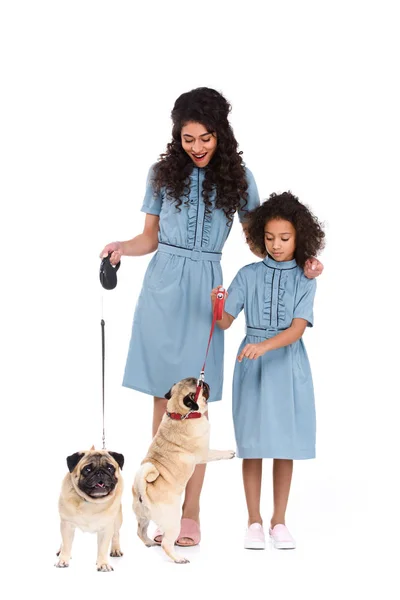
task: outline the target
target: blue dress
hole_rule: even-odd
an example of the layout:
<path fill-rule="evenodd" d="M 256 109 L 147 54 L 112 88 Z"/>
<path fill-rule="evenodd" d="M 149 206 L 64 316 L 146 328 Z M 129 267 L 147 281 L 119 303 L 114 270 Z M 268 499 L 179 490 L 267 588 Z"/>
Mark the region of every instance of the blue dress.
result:
<path fill-rule="evenodd" d="M 240 458 L 309 459 L 315 457 L 315 409 L 312 377 L 309 363 L 303 340 L 301 339 L 288 346 L 270 351 L 255 360 L 244 358 L 241 363 L 236 362 L 233 381 L 233 415 L 238 454 Z M 294 260 L 285 262 L 276 262 L 268 256 L 262 261 L 245 266 L 237 274 L 228 290 L 228 296 L 224 309 L 235 318 L 244 308 L 246 324 L 246 335 L 239 349 L 238 354 L 246 344 L 260 342 L 288 328 L 295 317 L 305 319 L 309 326 L 313 326 L 313 304 L 316 288 L 316 279 L 307 279 Z"/>
<path fill-rule="evenodd" d="M 189 202 L 184 196 L 179 210 L 163 189 L 156 195 L 152 185 L 153 169 L 150 169 L 142 211 L 149 214 L 159 215 L 159 246 L 148 266 L 133 318 L 132 332 L 123 381 L 123 386 L 162 398 L 175 382 L 187 377 L 198 377 L 204 360 L 212 318 L 210 295 L 212 289 L 223 282 L 220 262 L 222 249 L 231 229 L 223 210 L 215 208 L 215 197 L 210 198 L 213 204 L 211 212 L 206 214 L 202 193 L 202 188 L 205 174 L 203 169 L 194 167 L 190 177 Z M 223 332 L 216 327 L 207 361 L 205 378 L 211 389 L 209 401 L 221 400 L 222 394 L 224 345 Z M 250 210 L 259 205 L 259 196 L 253 175 L 247 168 L 248 196 L 246 210 Z M 243 219 L 245 213 L 239 210 L 239 219 Z"/>

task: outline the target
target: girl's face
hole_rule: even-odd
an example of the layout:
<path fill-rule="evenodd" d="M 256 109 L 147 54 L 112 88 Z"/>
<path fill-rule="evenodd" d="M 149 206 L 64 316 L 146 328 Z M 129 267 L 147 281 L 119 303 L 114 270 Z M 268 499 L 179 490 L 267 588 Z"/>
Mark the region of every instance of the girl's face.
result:
<path fill-rule="evenodd" d="M 265 224 L 264 231 L 265 246 L 269 255 L 275 260 L 279 262 L 293 260 L 296 246 L 296 232 L 292 224 L 288 221 L 280 219 L 272 219 Z"/>
<path fill-rule="evenodd" d="M 208 165 L 216 150 L 217 146 L 217 138 L 215 133 L 208 132 L 204 125 L 196 122 L 189 122 L 182 127 L 181 134 L 181 139 L 182 147 L 196 165 L 197 166 L 202 168 Z"/>

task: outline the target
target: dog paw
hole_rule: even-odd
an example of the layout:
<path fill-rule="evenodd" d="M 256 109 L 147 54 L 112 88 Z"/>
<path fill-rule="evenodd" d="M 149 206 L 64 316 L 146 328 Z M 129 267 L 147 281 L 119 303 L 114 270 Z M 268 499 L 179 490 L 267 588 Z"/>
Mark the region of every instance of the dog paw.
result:
<path fill-rule="evenodd" d="M 228 451 L 223 451 L 222 456 L 222 458 L 228 460 L 233 458 L 236 456 L 236 452 L 232 450 L 226 450 Z"/>
<path fill-rule="evenodd" d="M 183 557 L 178 557 L 174 559 L 174 562 L 177 564 L 186 564 L 190 562 L 189 560 Z"/>
<path fill-rule="evenodd" d="M 68 562 L 65 560 L 59 560 L 54 566 L 58 568 L 65 568 L 69 567 L 69 562 Z"/>
<path fill-rule="evenodd" d="M 112 557 L 121 557 L 123 556 L 123 552 L 118 548 L 116 548 L 111 550 L 110 555 Z"/>
<path fill-rule="evenodd" d="M 97 571 L 102 572 L 109 572 L 114 570 L 112 566 L 107 563 L 102 563 L 104 564 L 98 564 L 97 567 Z"/>
<path fill-rule="evenodd" d="M 146 547 L 151 547 L 159 545 L 160 544 L 157 544 L 154 540 L 150 540 L 149 538 L 149 540 L 144 542 Z"/>

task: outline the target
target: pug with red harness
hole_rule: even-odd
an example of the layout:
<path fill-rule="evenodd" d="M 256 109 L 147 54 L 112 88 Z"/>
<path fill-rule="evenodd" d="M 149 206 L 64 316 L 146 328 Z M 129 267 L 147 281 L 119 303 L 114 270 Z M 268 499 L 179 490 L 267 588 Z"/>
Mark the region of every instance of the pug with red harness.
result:
<path fill-rule="evenodd" d="M 136 474 L 132 490 L 133 494 L 133 507 L 138 523 L 138 535 L 147 547 L 157 544 L 148 537 L 147 531 L 150 520 L 154 521 L 163 534 L 161 546 L 167 555 L 176 563 L 188 563 L 187 559 L 175 553 L 174 544 L 180 532 L 181 497 L 196 465 L 223 459 L 232 459 L 236 453 L 230 450 L 226 451 L 209 450 L 210 425 L 206 415 L 209 386 L 203 381 L 199 388 L 196 378 L 186 378 L 175 384 L 165 396 L 168 401 L 167 408 L 157 432 L 142 463 L 140 468 Z"/>

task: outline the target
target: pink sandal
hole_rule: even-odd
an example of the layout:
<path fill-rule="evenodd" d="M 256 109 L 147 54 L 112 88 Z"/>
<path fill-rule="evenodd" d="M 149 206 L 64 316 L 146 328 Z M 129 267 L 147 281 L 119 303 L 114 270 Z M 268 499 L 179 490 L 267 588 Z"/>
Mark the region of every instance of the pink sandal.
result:
<path fill-rule="evenodd" d="M 181 528 L 179 536 L 175 543 L 177 545 L 182 547 L 186 547 L 198 545 L 201 539 L 200 528 L 197 522 L 191 519 L 185 518 L 181 518 Z M 157 545 L 161 545 L 163 534 L 160 529 L 157 528 L 153 536 L 153 540 Z M 178 541 L 184 538 L 192 540 L 192 543 L 186 544 L 181 543 Z M 157 538 L 162 538 L 159 540 L 155 539 Z"/>
<path fill-rule="evenodd" d="M 157 545 L 161 545 L 161 541 L 162 541 L 163 534 L 160 529 L 157 528 L 153 536 L 153 540 Z M 155 538 L 160 538 L 160 540 L 159 541 Z"/>
<path fill-rule="evenodd" d="M 179 536 L 176 542 L 176 545 L 183 547 L 195 546 L 199 544 L 201 538 L 200 527 L 198 523 L 192 519 L 186 518 L 181 518 L 181 528 Z M 192 543 L 185 544 L 180 542 L 184 538 L 191 539 Z"/>

